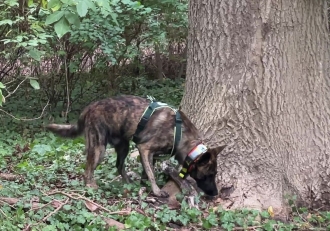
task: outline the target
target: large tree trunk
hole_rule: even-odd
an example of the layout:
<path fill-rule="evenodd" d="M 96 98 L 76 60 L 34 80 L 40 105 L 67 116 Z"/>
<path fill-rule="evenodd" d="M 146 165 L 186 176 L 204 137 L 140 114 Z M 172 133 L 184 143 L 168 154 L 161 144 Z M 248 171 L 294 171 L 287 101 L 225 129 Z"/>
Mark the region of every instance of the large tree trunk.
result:
<path fill-rule="evenodd" d="M 324 206 L 329 208 L 330 192 L 330 135 L 329 131 L 330 120 L 329 53 L 327 11 L 326 0 L 231 0 L 227 1 L 213 0 L 204 1 L 191 0 L 189 18 L 190 25 L 186 87 L 182 103 L 182 108 L 202 132 L 211 139 L 210 146 L 215 142 L 228 145 L 223 155 L 219 155 L 219 169 L 218 174 L 219 186 L 223 193 L 231 192 L 230 197 L 235 201 L 234 207 L 266 208 L 270 206 L 281 209 L 285 207 L 285 195 L 295 195 L 304 203 L 313 207 Z"/>

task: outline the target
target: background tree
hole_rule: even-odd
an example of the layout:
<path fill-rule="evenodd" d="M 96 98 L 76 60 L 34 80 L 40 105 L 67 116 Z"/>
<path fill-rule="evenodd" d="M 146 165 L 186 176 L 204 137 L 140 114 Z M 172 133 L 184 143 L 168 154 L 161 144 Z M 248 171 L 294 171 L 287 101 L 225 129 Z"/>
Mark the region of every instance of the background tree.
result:
<path fill-rule="evenodd" d="M 283 1 L 275 0 L 243 1 L 219 1 L 215 0 L 205 1 L 191 0 L 189 8 L 189 24 L 187 76 L 184 96 L 181 104 L 184 110 L 212 142 L 227 144 L 228 148 L 219 158 L 219 166 L 218 177 L 223 196 L 229 195 L 235 202 L 232 207 L 248 207 L 265 208 L 272 206 L 279 209 L 284 208 L 285 195 L 298 196 L 299 201 L 315 208 L 329 208 L 330 191 L 329 144 L 330 107 L 329 70 L 329 49 L 327 11 L 327 4 L 325 0 L 314 1 L 304 0 Z"/>

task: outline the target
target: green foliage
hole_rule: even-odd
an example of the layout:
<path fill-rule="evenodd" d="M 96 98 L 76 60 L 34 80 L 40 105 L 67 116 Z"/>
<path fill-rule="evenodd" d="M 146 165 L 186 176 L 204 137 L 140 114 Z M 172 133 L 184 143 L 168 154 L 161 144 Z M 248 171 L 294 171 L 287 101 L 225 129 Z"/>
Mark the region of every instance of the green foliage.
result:
<path fill-rule="evenodd" d="M 143 77 L 137 78 L 126 78 L 124 77 L 120 79 L 119 86 L 119 92 L 123 94 L 130 94 L 133 92 L 135 95 L 144 96 L 150 95 L 154 97 L 158 100 L 172 105 L 178 107 L 180 103 L 183 96 L 184 88 L 184 79 L 177 79 L 173 80 L 169 79 L 155 80 L 151 80 Z"/>
<path fill-rule="evenodd" d="M 176 1 L 172 0 L 162 1 L 149 0 L 145 1 L 121 0 L 95 0 L 63 1 L 57 0 L 43 1 L 30 0 L 26 2 L 21 2 L 17 0 L 6 0 L 0 4 L 0 52 L 4 58 L 0 60 L 3 64 L 0 73 L 0 81 L 10 89 L 14 89 L 18 86 L 25 89 L 27 84 L 20 85 L 20 80 L 22 75 L 28 78 L 32 77 L 29 84 L 34 88 L 43 90 L 39 95 L 46 98 L 55 106 L 65 98 L 71 98 L 75 96 L 75 91 L 84 91 L 88 90 L 87 85 L 94 85 L 98 92 L 118 93 L 118 85 L 113 85 L 124 76 L 130 76 L 130 82 L 141 82 L 135 73 L 147 74 L 149 79 L 155 79 L 154 65 L 154 59 L 148 53 L 157 51 L 162 57 L 162 62 L 170 62 L 180 66 L 186 59 L 180 55 L 182 51 L 181 44 L 185 43 L 187 32 L 187 0 Z M 177 101 L 181 94 L 175 93 L 172 101 Z M 0 96 L 3 102 L 7 95 L 1 92 Z M 181 75 L 184 71 L 179 71 L 171 76 Z M 168 70 L 176 69 L 168 65 Z M 79 90 L 77 84 L 81 84 L 81 89 Z M 34 80 L 38 79 L 38 85 Z"/>

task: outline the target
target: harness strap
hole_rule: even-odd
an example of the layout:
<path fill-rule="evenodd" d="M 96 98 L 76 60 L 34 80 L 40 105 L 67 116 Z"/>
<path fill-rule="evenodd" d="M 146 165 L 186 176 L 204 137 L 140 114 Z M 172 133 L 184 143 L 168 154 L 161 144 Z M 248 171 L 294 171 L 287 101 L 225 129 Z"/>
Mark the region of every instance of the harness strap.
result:
<path fill-rule="evenodd" d="M 182 137 L 182 121 L 180 113 L 176 110 L 175 126 L 174 131 L 174 140 L 173 144 L 174 144 L 172 149 L 171 156 L 175 153 L 176 153 L 177 147 Z"/>
<path fill-rule="evenodd" d="M 138 143 L 139 143 L 138 135 L 143 131 L 146 125 L 150 118 L 156 110 L 158 110 L 162 108 L 169 108 L 175 112 L 176 116 L 175 121 L 173 146 L 171 150 L 171 157 L 176 151 L 177 145 L 178 145 L 181 139 L 182 131 L 182 121 L 180 113 L 175 109 L 164 103 L 153 101 L 155 99 L 151 98 L 148 98 L 152 101 L 146 109 L 141 117 L 139 122 L 135 133 L 133 136 L 133 142 Z"/>

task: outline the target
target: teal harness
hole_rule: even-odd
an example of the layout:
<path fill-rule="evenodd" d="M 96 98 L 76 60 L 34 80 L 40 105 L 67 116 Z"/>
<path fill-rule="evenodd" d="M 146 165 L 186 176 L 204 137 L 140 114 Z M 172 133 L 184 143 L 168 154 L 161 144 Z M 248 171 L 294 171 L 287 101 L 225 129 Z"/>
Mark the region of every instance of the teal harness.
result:
<path fill-rule="evenodd" d="M 182 121 L 181 116 L 177 109 L 175 109 L 167 104 L 156 101 L 154 101 L 155 99 L 149 96 L 148 95 L 148 99 L 152 101 L 151 102 L 144 112 L 139 122 L 135 133 L 133 136 L 133 142 L 138 143 L 138 136 L 144 129 L 151 116 L 152 116 L 155 111 L 164 108 L 169 108 L 175 112 L 176 117 L 175 117 L 174 138 L 173 146 L 171 150 L 171 155 L 172 157 L 175 153 L 177 149 L 177 147 L 181 139 L 182 133 Z"/>

